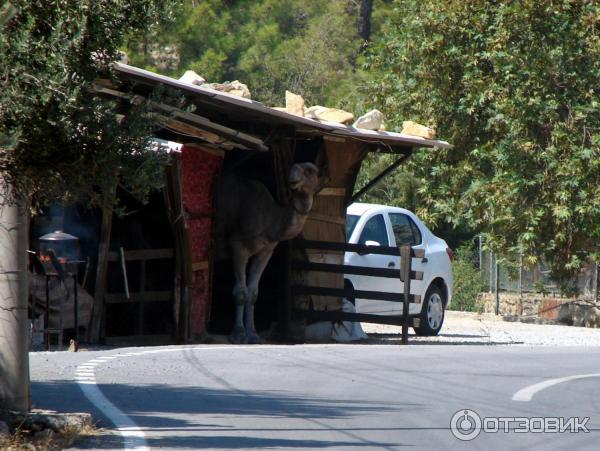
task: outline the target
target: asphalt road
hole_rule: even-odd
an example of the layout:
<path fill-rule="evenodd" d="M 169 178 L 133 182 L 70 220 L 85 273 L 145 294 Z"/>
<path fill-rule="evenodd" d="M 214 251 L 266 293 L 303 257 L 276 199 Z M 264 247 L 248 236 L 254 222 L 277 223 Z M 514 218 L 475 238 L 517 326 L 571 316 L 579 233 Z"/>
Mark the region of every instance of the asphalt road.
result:
<path fill-rule="evenodd" d="M 67 412 L 90 411 L 105 433 L 78 443 L 76 449 L 263 449 L 338 449 L 533 450 L 597 450 L 600 442 L 600 347 L 452 346 L 326 345 L 266 346 L 207 346 L 115 349 L 106 351 L 35 353 L 30 355 L 33 406 Z M 477 431 L 475 413 L 479 416 L 483 430 L 471 441 L 461 441 L 452 434 L 451 419 L 456 412 L 457 435 L 465 438 Z M 519 417 L 518 422 L 499 419 Z M 555 379 L 583 375 L 587 377 Z"/>

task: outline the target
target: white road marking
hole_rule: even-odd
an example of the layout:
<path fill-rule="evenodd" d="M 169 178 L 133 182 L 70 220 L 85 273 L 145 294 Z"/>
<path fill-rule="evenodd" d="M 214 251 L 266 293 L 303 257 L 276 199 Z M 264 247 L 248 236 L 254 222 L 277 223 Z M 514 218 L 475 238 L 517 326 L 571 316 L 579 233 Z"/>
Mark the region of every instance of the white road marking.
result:
<path fill-rule="evenodd" d="M 96 384 L 95 371 L 97 366 L 108 362 L 111 360 L 124 357 L 135 357 L 144 355 L 171 352 L 179 352 L 189 350 L 205 350 L 236 349 L 246 348 L 249 346 L 226 346 L 192 347 L 179 346 L 177 347 L 158 349 L 107 356 L 94 359 L 78 366 L 75 372 L 75 378 L 80 388 L 89 401 L 105 414 L 116 427 L 116 430 L 122 435 L 124 442 L 124 449 L 138 451 L 151 451 L 147 445 L 144 433 L 133 420 L 106 398 Z M 276 346 L 277 345 L 264 345 L 259 348 L 268 348 Z M 253 350 L 258 348 L 252 346 Z"/>
<path fill-rule="evenodd" d="M 512 400 L 515 401 L 526 402 L 531 401 L 532 397 L 538 392 L 547 388 L 561 383 L 579 379 L 589 378 L 596 377 L 600 377 L 600 373 L 594 373 L 590 374 L 575 375 L 559 378 L 552 379 L 540 382 L 523 388 L 518 391 L 513 395 Z"/>

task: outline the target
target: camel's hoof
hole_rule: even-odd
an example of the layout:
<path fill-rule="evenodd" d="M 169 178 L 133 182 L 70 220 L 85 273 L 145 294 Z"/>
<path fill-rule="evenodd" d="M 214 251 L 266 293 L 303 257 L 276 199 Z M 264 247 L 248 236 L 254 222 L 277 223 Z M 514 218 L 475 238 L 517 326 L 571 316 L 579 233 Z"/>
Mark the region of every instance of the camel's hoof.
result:
<path fill-rule="evenodd" d="M 242 327 L 234 327 L 229 337 L 230 342 L 234 344 L 245 344 L 247 341 L 246 332 L 244 328 Z"/>
<path fill-rule="evenodd" d="M 262 344 L 264 343 L 264 339 L 257 334 L 255 333 L 249 333 L 247 336 L 247 343 L 250 344 Z"/>

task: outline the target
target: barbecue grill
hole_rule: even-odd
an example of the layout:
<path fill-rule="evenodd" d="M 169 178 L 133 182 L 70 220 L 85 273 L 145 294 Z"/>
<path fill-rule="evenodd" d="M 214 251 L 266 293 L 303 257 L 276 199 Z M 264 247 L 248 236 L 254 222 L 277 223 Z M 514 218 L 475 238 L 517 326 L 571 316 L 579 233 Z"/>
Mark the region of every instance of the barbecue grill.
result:
<path fill-rule="evenodd" d="M 43 267 L 46 278 L 46 312 L 44 321 L 46 348 L 49 349 L 49 333 L 58 333 L 59 337 L 59 348 L 62 344 L 62 308 L 60 314 L 61 319 L 58 331 L 49 329 L 49 309 L 50 293 L 49 282 L 52 277 L 58 278 L 66 288 L 66 280 L 69 276 L 73 278 L 74 325 L 75 330 L 74 337 L 76 350 L 78 339 L 78 309 L 77 288 L 78 282 L 77 278 L 78 266 L 82 261 L 80 260 L 79 241 L 77 237 L 61 231 L 57 231 L 43 235 L 39 239 L 39 260 Z M 70 296 L 68 291 L 66 291 L 66 300 L 68 301 Z"/>

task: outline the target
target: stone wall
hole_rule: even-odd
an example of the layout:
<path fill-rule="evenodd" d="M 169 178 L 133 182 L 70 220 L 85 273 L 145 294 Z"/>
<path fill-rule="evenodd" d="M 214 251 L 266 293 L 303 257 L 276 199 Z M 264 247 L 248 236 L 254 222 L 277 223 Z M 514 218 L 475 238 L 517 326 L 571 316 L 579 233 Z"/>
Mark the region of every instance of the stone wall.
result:
<path fill-rule="evenodd" d="M 516 293 L 499 293 L 499 314 L 508 319 L 536 322 L 552 322 L 584 327 L 600 327 L 600 307 L 593 302 L 569 298 L 544 296 L 538 293 L 524 293 L 520 295 Z M 495 313 L 496 305 L 495 295 L 491 293 L 480 293 L 478 301 L 479 309 L 485 313 Z"/>

